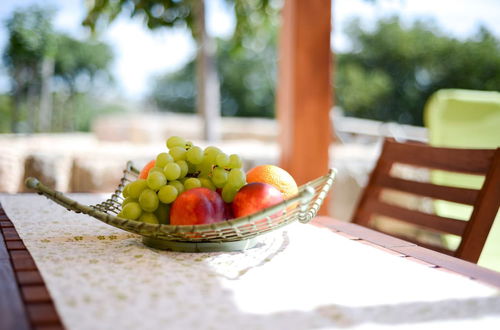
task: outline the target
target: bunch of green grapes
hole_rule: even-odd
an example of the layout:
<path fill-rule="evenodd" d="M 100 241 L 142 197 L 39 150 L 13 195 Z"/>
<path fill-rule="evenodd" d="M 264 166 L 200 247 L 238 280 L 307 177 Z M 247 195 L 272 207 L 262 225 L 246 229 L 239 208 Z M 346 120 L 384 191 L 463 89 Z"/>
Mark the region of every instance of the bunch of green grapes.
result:
<path fill-rule="evenodd" d="M 157 155 L 154 166 L 149 172 L 147 179 L 139 179 L 128 184 L 124 187 L 122 209 L 118 216 L 129 219 L 141 221 L 148 223 L 168 223 L 168 218 L 170 206 L 183 191 L 199 187 L 204 187 L 220 193 L 223 200 L 227 203 L 232 202 L 236 194 L 246 183 L 246 175 L 242 168 L 242 159 L 236 154 L 227 155 L 218 148 L 213 146 L 203 149 L 179 136 L 173 136 L 166 140 L 167 152 L 163 152 Z"/>

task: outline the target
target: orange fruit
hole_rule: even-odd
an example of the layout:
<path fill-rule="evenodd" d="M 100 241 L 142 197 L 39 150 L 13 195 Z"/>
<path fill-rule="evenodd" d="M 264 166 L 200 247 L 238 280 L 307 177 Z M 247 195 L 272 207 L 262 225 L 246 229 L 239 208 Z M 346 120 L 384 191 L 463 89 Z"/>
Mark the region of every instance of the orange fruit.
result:
<path fill-rule="evenodd" d="M 155 160 L 153 159 L 144 166 L 142 170 L 141 170 L 138 178 L 141 179 L 147 179 L 149 172 L 155 165 Z"/>
<path fill-rule="evenodd" d="M 281 168 L 277 166 L 271 165 L 261 165 L 251 169 L 247 174 L 246 179 L 248 183 L 257 182 L 266 183 L 272 185 L 278 189 L 282 194 L 285 199 L 287 199 L 297 194 L 298 192 L 298 188 L 296 183 L 292 176 L 288 172 Z"/>

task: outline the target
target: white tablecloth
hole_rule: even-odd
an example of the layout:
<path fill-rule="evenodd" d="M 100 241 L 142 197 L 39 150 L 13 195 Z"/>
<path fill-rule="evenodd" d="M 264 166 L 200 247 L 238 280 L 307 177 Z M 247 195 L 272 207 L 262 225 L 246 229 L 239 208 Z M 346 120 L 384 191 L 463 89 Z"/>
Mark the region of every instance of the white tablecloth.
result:
<path fill-rule="evenodd" d="M 32 255 L 44 278 L 64 324 L 69 329 L 322 329 L 342 328 L 371 329 L 385 328 L 404 329 L 424 328 L 429 329 L 500 329 L 500 291 L 460 276 L 433 269 L 345 238 L 326 229 L 297 223 L 263 238 L 258 247 L 243 252 L 221 253 L 180 253 L 154 250 L 142 245 L 140 238 L 102 223 L 91 217 L 70 212 L 41 196 L 30 194 L 0 197 L 1 203 Z M 94 203 L 105 198 L 97 195 L 73 195 L 79 202 Z"/>

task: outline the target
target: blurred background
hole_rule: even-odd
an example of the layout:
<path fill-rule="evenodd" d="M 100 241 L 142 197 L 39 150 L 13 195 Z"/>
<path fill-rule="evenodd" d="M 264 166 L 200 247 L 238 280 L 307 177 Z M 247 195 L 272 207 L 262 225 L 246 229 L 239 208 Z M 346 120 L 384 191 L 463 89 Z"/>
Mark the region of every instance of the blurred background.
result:
<path fill-rule="evenodd" d="M 21 0 L 3 0 L 0 9 L 0 192 L 12 193 L 25 191 L 23 181 L 26 176 L 36 176 L 49 185 L 63 192 L 106 192 L 114 190 L 127 160 L 134 160 L 139 167 L 160 151 L 169 135 L 181 135 L 203 146 L 216 143 L 226 152 L 242 154 L 247 169 L 257 164 L 278 162 L 280 150 L 277 141 L 278 126 L 275 120 L 275 96 L 277 61 L 277 45 L 282 1 L 274 0 L 213 0 L 202 2 L 191 1 Z M 378 155 L 381 138 L 387 136 L 425 141 L 428 133 L 423 124 L 423 109 L 430 95 L 442 88 L 500 91 L 500 2 L 493 0 L 459 1 L 377 0 L 333 0 L 333 25 L 331 50 L 335 66 L 332 76 L 332 88 L 335 98 L 331 119 L 336 134 L 332 137 L 331 166 L 338 168 L 340 174 L 331 198 L 330 213 L 339 219 L 349 220 L 356 200 Z M 209 91 L 210 98 L 199 101 L 202 88 Z M 203 116 L 196 116 L 197 108 L 204 105 L 206 109 Z M 203 70 L 194 64 L 203 62 Z"/>

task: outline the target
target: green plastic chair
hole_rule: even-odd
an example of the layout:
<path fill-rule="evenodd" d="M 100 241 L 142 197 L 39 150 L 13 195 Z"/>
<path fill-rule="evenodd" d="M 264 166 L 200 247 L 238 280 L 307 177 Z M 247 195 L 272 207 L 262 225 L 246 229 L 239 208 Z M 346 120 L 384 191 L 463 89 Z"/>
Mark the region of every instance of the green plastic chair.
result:
<path fill-rule="evenodd" d="M 429 98 L 424 110 L 424 123 L 428 130 L 429 143 L 434 146 L 472 148 L 496 148 L 500 146 L 500 92 L 451 89 L 444 89 L 436 92 Z M 500 212 L 496 218 L 488 237 L 480 258 L 477 264 L 500 272 Z M 471 175 L 451 174 L 445 172 L 433 171 L 430 179 L 437 184 L 468 188 L 480 188 L 485 178 Z M 442 201 L 436 201 L 434 205 L 437 215 L 464 220 L 468 220 L 472 210 L 471 206 Z M 443 242 L 451 248 L 455 248 L 459 243 L 459 238 L 454 236 L 446 235 Z"/>

